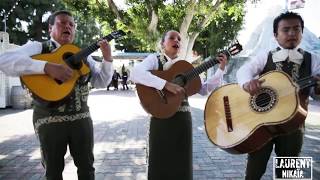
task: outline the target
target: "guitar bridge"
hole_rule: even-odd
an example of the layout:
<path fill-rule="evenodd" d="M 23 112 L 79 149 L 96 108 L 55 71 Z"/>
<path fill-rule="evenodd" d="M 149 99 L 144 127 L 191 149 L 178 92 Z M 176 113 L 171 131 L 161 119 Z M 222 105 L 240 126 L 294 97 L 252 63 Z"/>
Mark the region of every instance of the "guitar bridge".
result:
<path fill-rule="evenodd" d="M 165 94 L 162 90 L 157 90 L 158 93 L 160 97 L 162 103 L 167 104 L 168 104 L 168 101 Z"/>
<path fill-rule="evenodd" d="M 231 114 L 229 101 L 228 96 L 224 96 L 223 98 L 225 113 L 227 127 L 227 131 L 230 132 L 234 131 L 233 130 L 232 119 Z"/>

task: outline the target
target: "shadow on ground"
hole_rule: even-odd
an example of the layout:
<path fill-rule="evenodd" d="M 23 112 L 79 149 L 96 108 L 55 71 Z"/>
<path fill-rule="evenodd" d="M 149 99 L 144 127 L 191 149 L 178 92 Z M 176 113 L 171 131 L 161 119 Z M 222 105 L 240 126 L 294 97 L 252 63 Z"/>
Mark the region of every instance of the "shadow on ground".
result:
<path fill-rule="evenodd" d="M 140 174 L 145 174 L 146 170 L 145 151 L 146 153 L 146 131 L 147 127 L 143 126 L 145 120 L 144 117 L 137 117 L 136 119 L 128 122 L 114 124 L 110 125 L 108 122 L 102 122 L 94 125 L 95 136 L 95 162 L 96 174 L 103 173 L 112 175 L 119 172 L 121 178 L 121 173 L 130 173 L 134 177 Z M 44 176 L 44 170 L 42 167 L 41 163 L 38 139 L 34 134 L 30 134 L 31 135 L 16 136 L 4 141 L 0 143 L 0 179 L 17 179 L 21 180 L 28 179 L 39 179 Z M 65 162 L 66 166 L 71 163 L 73 164 L 72 157 L 68 155 Z M 138 130 L 129 127 L 134 126 L 137 123 L 142 125 Z"/>

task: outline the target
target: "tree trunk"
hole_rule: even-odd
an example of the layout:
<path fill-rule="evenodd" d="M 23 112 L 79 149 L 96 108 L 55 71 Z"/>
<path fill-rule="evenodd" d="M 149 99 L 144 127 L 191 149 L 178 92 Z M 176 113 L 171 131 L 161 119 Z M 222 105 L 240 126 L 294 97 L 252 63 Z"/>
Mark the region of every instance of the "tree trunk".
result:
<path fill-rule="evenodd" d="M 212 15 L 217 8 L 221 3 L 221 0 L 217 0 L 213 1 L 213 5 L 214 3 L 212 10 L 206 14 L 204 14 L 204 18 L 198 25 L 197 31 L 191 33 L 193 34 L 189 35 L 188 30 L 194 15 L 196 11 L 195 8 L 196 2 L 194 1 L 191 2 L 190 7 L 187 8 L 186 15 L 180 27 L 180 32 L 182 41 L 181 42 L 182 46 L 181 44 L 180 55 L 181 59 L 184 59 L 190 62 L 192 62 L 197 59 L 199 58 L 197 57 L 193 57 L 193 50 L 194 43 L 196 39 L 200 33 L 208 24 Z"/>
<path fill-rule="evenodd" d="M 148 27 L 148 31 L 154 34 L 157 32 L 157 26 L 159 18 L 158 15 L 155 10 L 152 10 L 151 15 L 151 19 L 150 23 Z"/>
<path fill-rule="evenodd" d="M 212 3 L 213 6 L 211 11 L 206 14 L 202 14 L 204 18 L 198 24 L 197 31 L 193 32 L 192 33 L 188 32 L 190 26 L 193 18 L 197 10 L 195 9 L 198 2 L 195 0 L 190 0 L 186 9 L 186 14 L 179 29 L 181 37 L 180 58 L 191 62 L 195 59 L 198 59 L 198 57 L 193 57 L 193 52 L 192 50 L 196 39 L 202 30 L 207 26 L 211 19 L 214 12 L 221 3 L 221 0 L 213 0 Z M 155 0 L 147 0 L 146 2 L 147 4 L 149 24 L 147 29 L 151 34 L 155 35 L 157 32 L 157 26 L 159 19 L 158 11 Z M 109 8 L 115 13 L 119 20 L 123 21 L 121 14 L 118 9 L 113 0 L 108 0 Z"/>
<path fill-rule="evenodd" d="M 121 14 L 118 9 L 118 8 L 113 1 L 114 0 L 107 0 L 108 4 L 109 7 L 116 16 L 118 20 L 123 21 L 123 18 Z"/>
<path fill-rule="evenodd" d="M 37 11 L 37 13 L 33 20 L 33 26 L 34 40 L 38 41 L 42 41 L 43 39 L 43 34 L 42 32 L 43 28 L 42 17 L 44 13 L 45 12 L 39 11 Z"/>
<path fill-rule="evenodd" d="M 190 26 L 192 20 L 195 13 L 195 7 L 196 3 L 195 0 L 192 0 L 187 8 L 186 12 L 186 16 L 184 18 L 179 30 L 180 32 L 181 38 L 181 42 L 180 53 L 179 55 L 181 59 L 184 59 L 188 61 L 191 61 L 191 57 L 187 55 L 192 53 L 192 49 L 193 45 L 192 43 L 191 52 L 187 52 L 191 50 L 190 49 L 191 44 L 189 44 L 190 40 L 190 38 L 188 34 L 188 30 Z M 193 42 L 194 44 L 194 41 Z"/>

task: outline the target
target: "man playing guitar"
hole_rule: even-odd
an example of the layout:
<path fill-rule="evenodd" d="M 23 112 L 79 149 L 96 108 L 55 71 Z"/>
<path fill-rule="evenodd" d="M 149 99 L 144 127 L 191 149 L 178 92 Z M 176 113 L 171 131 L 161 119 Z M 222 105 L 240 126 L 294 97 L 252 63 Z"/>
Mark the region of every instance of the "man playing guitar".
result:
<path fill-rule="evenodd" d="M 273 28 L 274 36 L 278 43 L 279 47 L 276 49 L 259 54 L 239 69 L 237 73 L 237 78 L 240 85 L 244 90 L 252 95 L 254 95 L 259 92 L 264 82 L 263 80 L 253 79 L 257 76 L 275 70 L 283 71 L 288 74 L 295 82 L 306 77 L 312 76 L 319 81 L 320 79 L 320 59 L 319 55 L 312 54 L 299 48 L 302 37 L 304 22 L 300 15 L 292 12 L 287 12 L 281 14 L 273 20 Z M 299 156 L 302 146 L 303 140 L 304 124 L 300 128 L 295 130 L 288 134 L 277 136 L 267 143 L 261 148 L 253 152 L 248 154 L 248 159 L 246 173 L 246 180 L 256 180 L 261 178 L 265 171 L 271 153 L 274 147 L 277 156 Z M 319 83 L 316 87 L 311 89 L 307 88 L 299 90 L 300 104 L 307 111 L 308 99 L 310 93 L 314 93 L 320 96 L 320 86 Z"/>
<path fill-rule="evenodd" d="M 103 40 L 98 42 L 103 55 L 103 59 L 101 68 L 97 68 L 96 61 L 90 56 L 87 57 L 86 64 L 90 70 L 89 74 L 83 75 L 76 81 L 75 86 L 70 95 L 60 102 L 58 106 L 51 107 L 49 103 L 42 102 L 34 96 L 34 103 L 33 122 L 36 134 L 39 139 L 40 143 L 43 164 L 46 171 L 46 179 L 61 180 L 64 167 L 64 157 L 68 145 L 71 154 L 78 169 L 78 179 L 94 180 L 94 170 L 93 164 L 94 159 L 93 150 L 93 127 L 87 103 L 87 99 L 89 94 L 88 79 L 95 88 L 107 87 L 111 79 L 113 70 L 110 46 L 106 40 Z M 29 42 L 18 48 L 11 51 L 7 51 L 0 55 L 0 70 L 9 75 L 15 76 L 32 75 L 45 75 L 61 83 L 67 83 L 75 74 L 72 69 L 64 64 L 59 64 L 32 59 L 33 55 L 55 52 L 60 48 L 74 41 L 76 26 L 71 13 L 67 11 L 57 11 L 50 16 L 48 21 L 49 23 L 50 40 L 42 43 L 35 41 Z M 41 82 L 35 82 L 42 86 Z"/>

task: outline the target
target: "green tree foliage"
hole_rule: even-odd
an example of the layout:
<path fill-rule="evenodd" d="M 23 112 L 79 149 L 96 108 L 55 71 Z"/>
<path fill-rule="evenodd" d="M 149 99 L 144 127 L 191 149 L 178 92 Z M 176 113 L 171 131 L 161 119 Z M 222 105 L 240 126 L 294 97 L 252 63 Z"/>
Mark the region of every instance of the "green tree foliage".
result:
<path fill-rule="evenodd" d="M 204 56 L 204 57 L 213 56 L 217 55 L 218 52 L 223 49 L 227 46 L 233 43 L 238 32 L 241 30 L 243 21 L 244 13 L 243 9 L 238 7 L 242 7 L 243 5 L 241 1 L 236 2 L 232 2 L 236 4 L 225 4 L 220 7 L 219 13 L 215 14 L 214 19 L 205 29 L 205 30 L 201 32 L 195 43 L 194 49 L 200 54 Z"/>
<path fill-rule="evenodd" d="M 93 15 L 91 10 L 93 5 L 91 4 L 87 1 L 62 1 L 65 5 L 67 10 L 72 12 L 73 15 L 77 26 L 76 28 L 76 32 L 74 44 L 75 44 L 82 48 L 87 47 L 93 43 L 101 37 L 103 37 L 99 26 L 96 19 Z M 77 9 L 74 3 L 77 3 L 78 8 Z"/>
<path fill-rule="evenodd" d="M 192 48 L 205 55 L 214 53 L 217 49 L 221 48 L 230 42 L 235 37 L 236 33 L 241 27 L 243 16 L 243 8 L 244 0 L 187 0 L 163 1 L 147 0 L 143 1 L 139 0 L 126 0 L 127 9 L 120 9 L 113 0 L 55 0 L 51 1 L 41 0 L 25 0 L 20 2 L 7 21 L 7 31 L 9 32 L 11 41 L 17 44 L 21 44 L 27 41 L 27 39 L 39 40 L 46 39 L 47 25 L 43 20 L 44 15 L 59 9 L 65 9 L 70 10 L 74 13 L 77 24 L 77 31 L 75 43 L 82 47 L 92 43 L 92 40 L 107 34 L 116 29 L 121 29 L 128 32 L 127 36 L 117 41 L 117 46 L 127 51 L 156 51 L 157 43 L 161 35 L 168 30 L 173 29 L 180 31 L 182 38 L 183 50 L 190 53 Z M 11 0 L 2 0 L 0 4 L 2 8 L 0 13 L 5 14 L 9 11 L 13 4 Z M 26 30 L 22 28 L 22 22 L 26 22 L 27 26 Z"/>
<path fill-rule="evenodd" d="M 17 44 L 22 44 L 26 43 L 29 39 L 32 40 L 36 40 L 40 41 L 47 38 L 48 25 L 44 18 L 46 14 L 55 10 L 59 9 L 64 6 L 57 0 L 21 0 L 16 5 L 16 1 L 10 0 L 1 0 L 0 3 L 1 20 L 2 22 L 0 26 L 0 30 L 4 32 L 4 18 L 10 13 L 6 22 L 6 32 L 8 32 L 10 36 L 10 42 Z M 9 11 L 12 9 L 12 12 Z"/>
<path fill-rule="evenodd" d="M 125 50 L 146 51 L 155 51 L 157 43 L 161 35 L 168 30 L 173 29 L 180 31 L 183 37 L 183 44 L 186 51 L 192 50 L 193 45 L 200 32 L 205 32 L 199 37 L 200 41 L 196 41 L 195 47 L 193 47 L 203 54 L 203 44 L 206 44 L 207 51 L 213 51 L 226 45 L 235 36 L 237 31 L 240 29 L 243 18 L 243 8 L 244 0 L 182 0 L 168 1 L 162 0 L 158 1 L 152 0 L 126 0 L 127 9 L 121 9 L 115 5 L 116 1 L 110 0 L 105 1 L 99 0 L 88 0 L 89 5 L 89 9 L 103 27 L 102 29 L 105 31 L 120 29 L 131 32 L 131 34 L 118 41 Z M 76 0 L 71 3 L 67 3 L 77 9 L 83 9 L 85 7 L 81 0 Z M 205 38 L 210 40 L 205 42 Z M 219 48 L 214 46 L 219 44 Z M 203 36 L 207 34 L 208 37 Z"/>
<path fill-rule="evenodd" d="M 34 40 L 41 41 L 45 40 L 49 38 L 48 30 L 48 26 L 47 19 L 49 15 L 55 11 L 60 10 L 66 9 L 72 12 L 76 21 L 77 25 L 76 38 L 74 43 L 81 47 L 85 47 L 93 43 L 93 39 L 96 39 L 101 36 L 101 32 L 96 22 L 97 22 L 95 17 L 86 10 L 90 8 L 90 4 L 86 1 L 82 1 L 76 2 L 81 5 L 81 9 L 76 9 L 61 0 L 21 0 L 16 6 L 16 1 L 10 0 L 0 0 L 0 8 L 1 21 L 6 16 L 14 5 L 15 7 L 12 11 L 8 17 L 6 21 L 6 30 L 10 36 L 10 42 L 16 44 L 20 45 L 25 43 L 29 40 Z M 0 26 L 0 30 L 4 32 L 4 23 L 2 22 Z M 75 1 L 67 1 L 71 3 Z"/>

